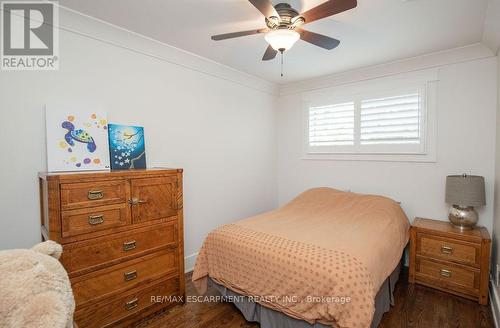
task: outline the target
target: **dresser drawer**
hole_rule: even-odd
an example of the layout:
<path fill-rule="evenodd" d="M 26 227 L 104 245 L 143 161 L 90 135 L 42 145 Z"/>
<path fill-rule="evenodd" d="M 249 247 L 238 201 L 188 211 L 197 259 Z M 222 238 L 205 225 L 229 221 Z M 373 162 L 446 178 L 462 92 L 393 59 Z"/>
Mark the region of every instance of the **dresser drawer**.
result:
<path fill-rule="evenodd" d="M 121 204 L 81 209 L 66 211 L 62 211 L 62 237 L 68 237 L 85 234 L 122 226 L 129 224 L 129 205 L 125 203 Z"/>
<path fill-rule="evenodd" d="M 480 271 L 477 269 L 442 261 L 436 261 L 423 258 L 417 256 L 416 263 L 416 276 L 418 281 L 431 284 L 433 286 L 439 287 L 466 294 L 478 294 L 480 279 Z"/>
<path fill-rule="evenodd" d="M 61 207 L 63 210 L 80 208 L 98 206 L 111 204 L 124 203 L 128 201 L 128 185 L 126 180 L 112 180 L 108 181 L 85 182 L 77 183 L 71 183 L 61 184 Z"/>
<path fill-rule="evenodd" d="M 173 278 L 156 283 L 152 283 L 124 293 L 107 301 L 99 302 L 87 307 L 75 310 L 75 320 L 80 328 L 108 327 L 115 324 L 119 321 L 122 321 L 128 317 L 136 314 L 141 311 L 154 306 L 167 306 L 168 302 L 160 304 L 153 301 L 158 297 L 162 297 L 168 301 L 168 296 L 179 296 L 179 278 Z M 171 299 L 175 302 L 175 297 Z"/>
<path fill-rule="evenodd" d="M 152 281 L 175 273 L 177 267 L 178 255 L 176 249 L 166 249 L 140 258 L 132 260 L 84 275 L 71 279 L 72 287 L 77 307 L 84 306 L 90 301 L 95 301 L 124 291 Z"/>
<path fill-rule="evenodd" d="M 72 244 L 64 246 L 62 261 L 68 273 L 85 273 L 77 271 L 92 271 L 97 269 L 102 266 L 114 264 L 113 262 L 136 256 L 146 252 L 150 252 L 159 248 L 167 246 L 175 246 L 178 242 L 178 228 L 176 222 L 171 222 L 161 225 L 154 226 L 147 229 L 138 229 L 131 232 L 119 233 L 110 237 L 109 236 Z"/>
<path fill-rule="evenodd" d="M 417 254 L 423 255 L 428 257 L 450 261 L 467 265 L 471 265 L 476 267 L 480 266 L 481 245 L 472 243 L 459 241 L 452 239 L 421 233 L 417 234 Z"/>

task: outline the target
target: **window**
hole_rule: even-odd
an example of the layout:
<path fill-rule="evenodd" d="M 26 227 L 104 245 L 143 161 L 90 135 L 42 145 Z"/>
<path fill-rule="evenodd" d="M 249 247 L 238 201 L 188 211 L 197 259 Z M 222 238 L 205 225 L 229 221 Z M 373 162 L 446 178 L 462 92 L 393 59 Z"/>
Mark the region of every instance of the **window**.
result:
<path fill-rule="evenodd" d="M 434 120 L 428 108 L 436 105 L 434 99 L 436 90 L 429 87 L 436 84 L 427 81 L 421 84 L 401 83 L 365 83 L 361 86 L 353 86 L 339 90 L 332 90 L 332 94 L 320 93 L 310 94 L 306 102 L 306 159 L 340 159 L 424 161 L 435 161 L 434 130 Z"/>

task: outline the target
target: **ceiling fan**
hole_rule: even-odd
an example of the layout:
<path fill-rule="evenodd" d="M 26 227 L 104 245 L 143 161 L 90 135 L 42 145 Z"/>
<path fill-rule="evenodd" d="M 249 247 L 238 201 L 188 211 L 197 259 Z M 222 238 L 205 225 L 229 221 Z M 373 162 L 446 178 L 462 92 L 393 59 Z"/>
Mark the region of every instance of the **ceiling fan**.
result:
<path fill-rule="evenodd" d="M 357 0 L 329 0 L 307 11 L 300 14 L 287 3 L 280 3 L 273 6 L 270 0 L 247 0 L 254 5 L 265 17 L 266 28 L 217 35 L 211 36 L 212 40 L 218 41 L 233 38 L 257 34 L 265 34 L 265 38 L 269 45 L 264 54 L 262 60 L 266 61 L 274 59 L 279 52 L 282 53 L 288 50 L 300 39 L 325 49 L 330 50 L 335 48 L 340 44 L 339 40 L 330 37 L 305 30 L 302 26 L 317 20 L 337 14 L 351 9 L 357 7 Z"/>

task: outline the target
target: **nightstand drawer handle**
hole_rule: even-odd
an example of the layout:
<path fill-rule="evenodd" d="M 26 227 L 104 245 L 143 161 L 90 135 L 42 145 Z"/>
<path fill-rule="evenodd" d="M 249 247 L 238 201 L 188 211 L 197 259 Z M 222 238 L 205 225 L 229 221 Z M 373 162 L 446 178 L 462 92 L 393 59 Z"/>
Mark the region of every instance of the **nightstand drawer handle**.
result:
<path fill-rule="evenodd" d="M 137 272 L 136 270 L 132 270 L 134 271 L 126 272 L 124 274 L 124 281 L 129 281 L 137 278 Z"/>
<path fill-rule="evenodd" d="M 136 241 L 134 240 L 132 241 L 124 242 L 123 245 L 123 249 L 124 251 L 128 251 L 132 250 L 136 248 Z"/>
<path fill-rule="evenodd" d="M 449 246 L 447 246 L 443 245 L 442 247 L 441 245 L 441 253 L 449 255 L 451 255 L 453 251 L 453 247 Z"/>
<path fill-rule="evenodd" d="M 138 305 L 138 298 L 136 298 L 132 299 L 132 300 L 125 303 L 125 307 L 128 311 L 129 310 L 136 308 Z"/>
<path fill-rule="evenodd" d="M 452 274 L 452 271 L 450 270 L 445 269 L 441 269 L 440 271 L 440 275 L 444 277 L 450 278 Z"/>

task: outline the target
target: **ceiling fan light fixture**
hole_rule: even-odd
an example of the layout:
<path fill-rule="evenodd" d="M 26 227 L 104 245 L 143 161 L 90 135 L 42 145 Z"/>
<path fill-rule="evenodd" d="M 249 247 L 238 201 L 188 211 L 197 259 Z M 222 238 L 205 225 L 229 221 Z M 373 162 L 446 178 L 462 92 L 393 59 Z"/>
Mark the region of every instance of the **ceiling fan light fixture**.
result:
<path fill-rule="evenodd" d="M 273 30 L 265 34 L 265 39 L 271 46 L 271 47 L 277 51 L 286 51 L 290 49 L 300 38 L 300 34 L 294 30 L 286 29 L 276 29 L 278 30 Z"/>

